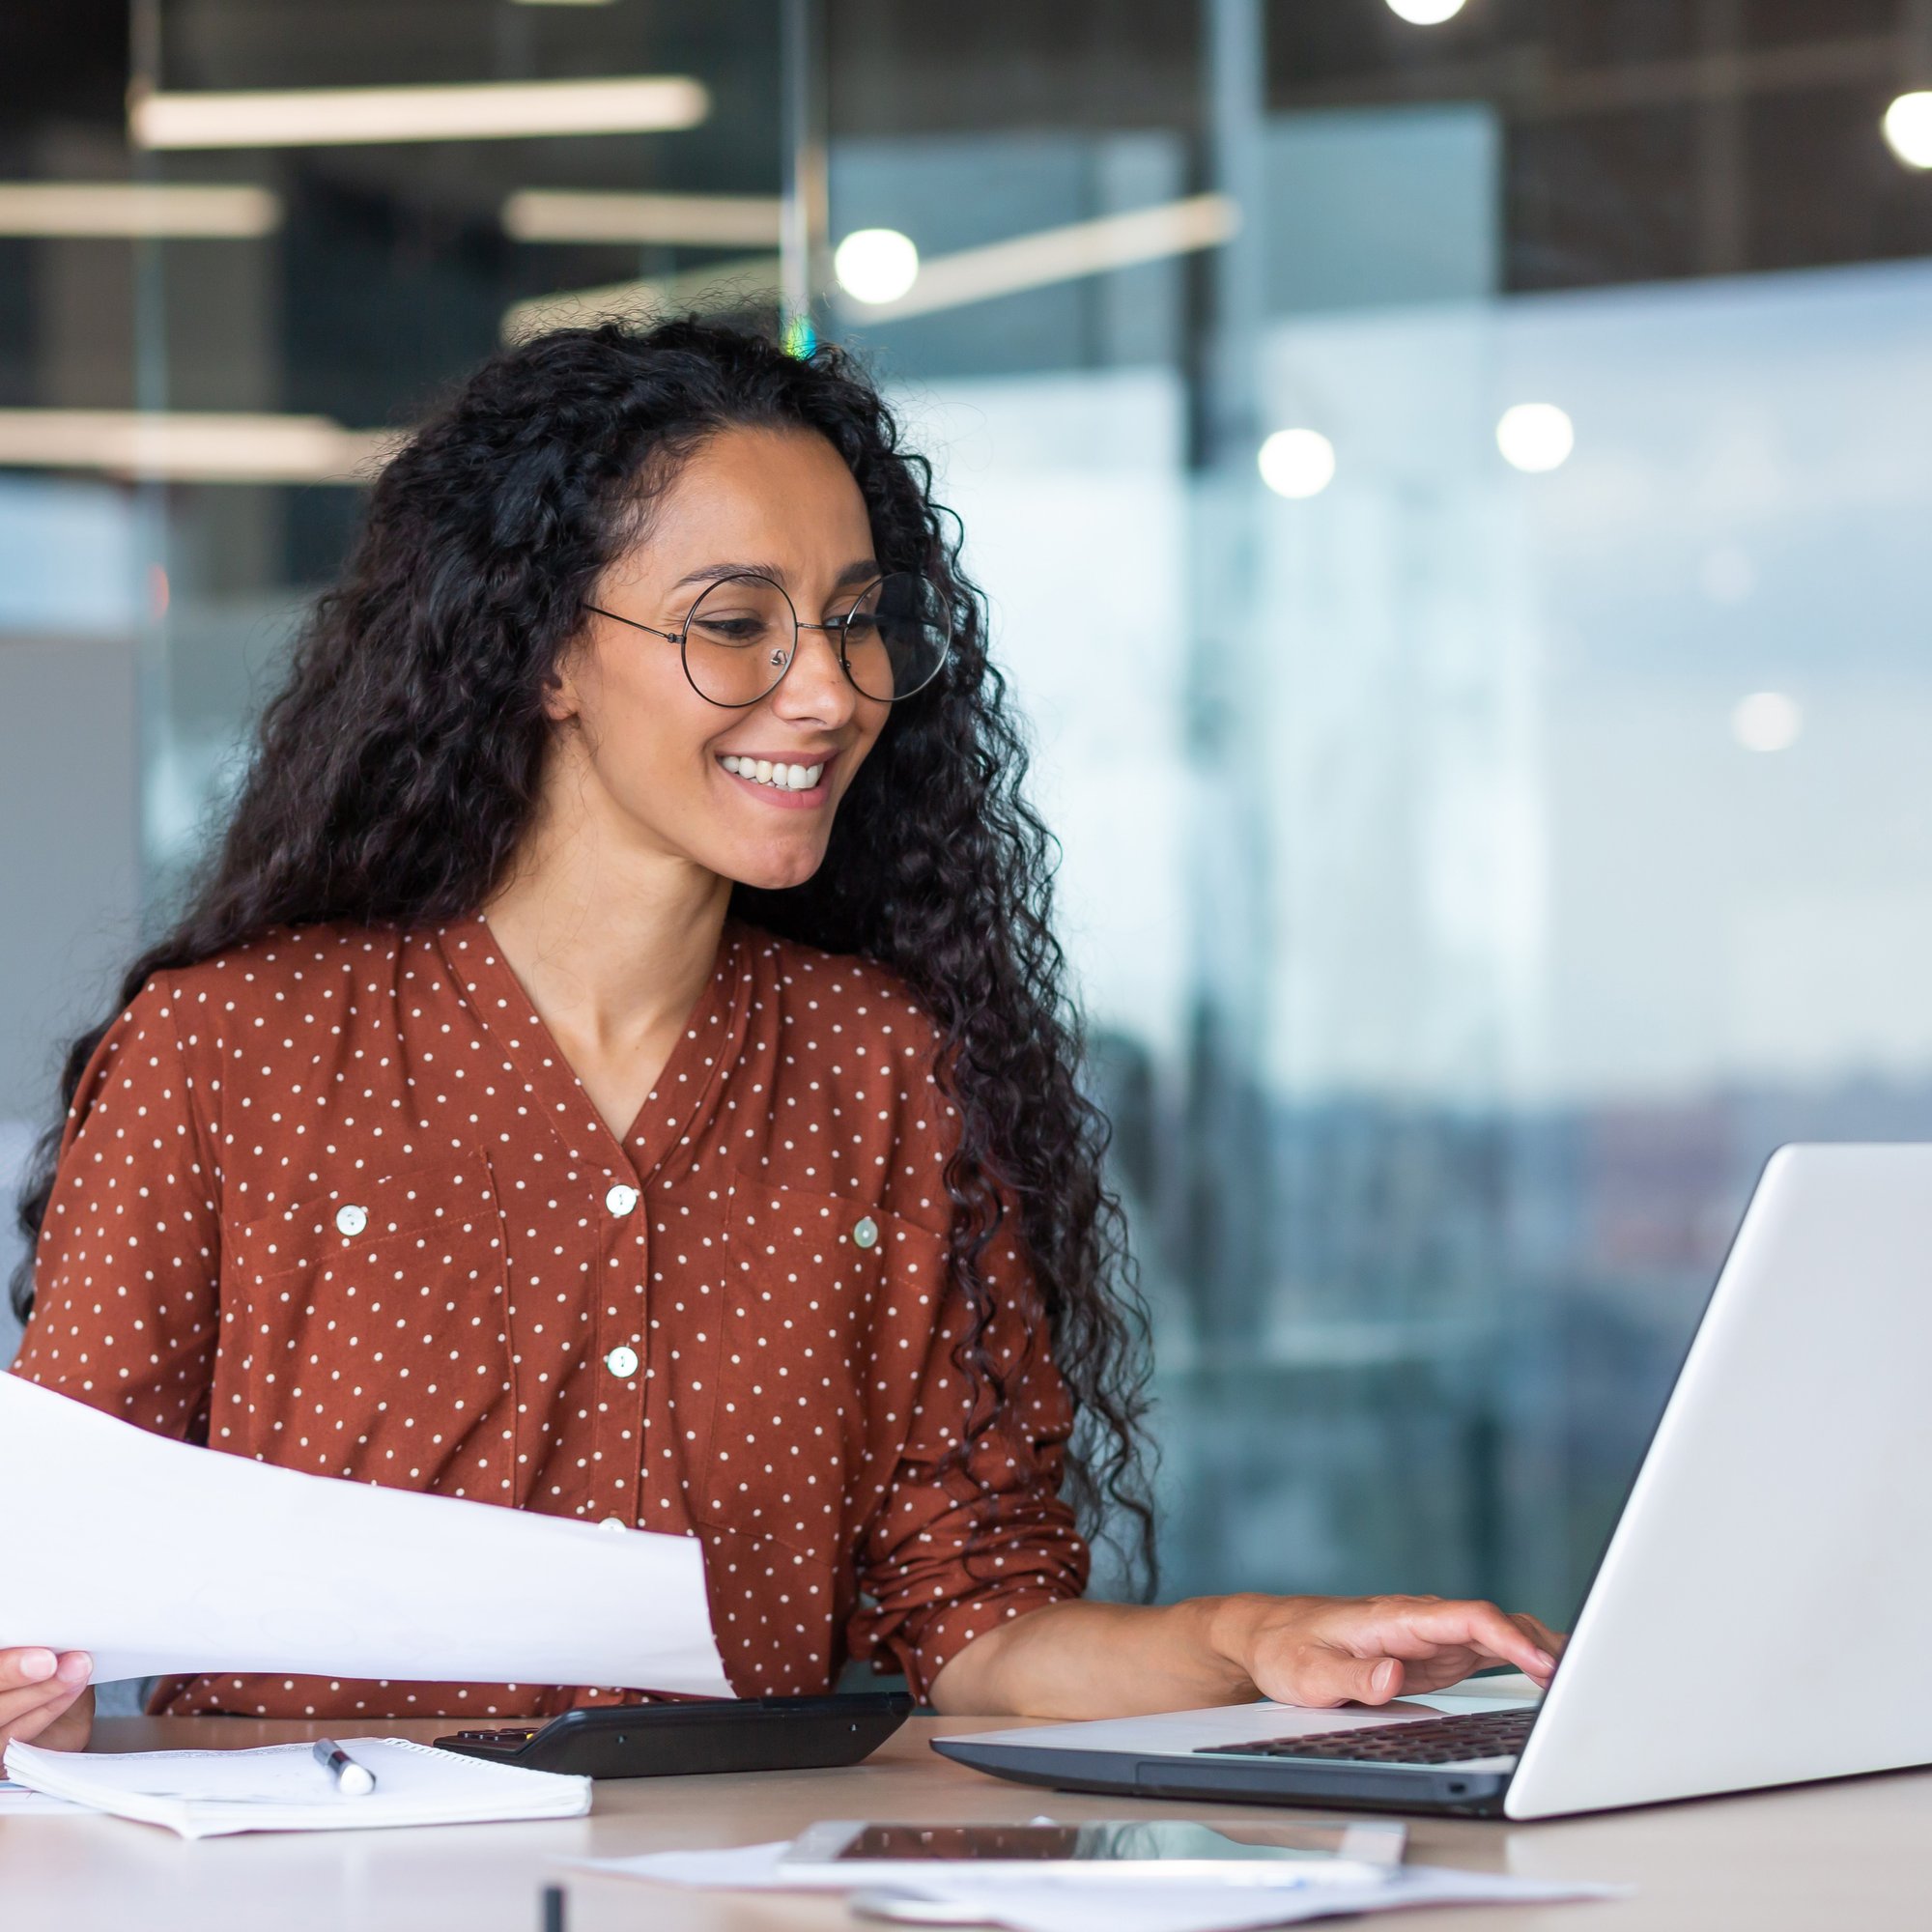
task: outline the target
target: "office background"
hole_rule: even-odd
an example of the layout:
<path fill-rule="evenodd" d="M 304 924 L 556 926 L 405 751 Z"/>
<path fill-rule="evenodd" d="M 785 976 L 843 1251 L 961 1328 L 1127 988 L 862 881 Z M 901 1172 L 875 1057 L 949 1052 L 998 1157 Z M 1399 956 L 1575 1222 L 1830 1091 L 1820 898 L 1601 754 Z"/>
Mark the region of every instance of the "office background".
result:
<path fill-rule="evenodd" d="M 1065 845 L 1062 907 L 1157 1327 L 1167 1587 L 1489 1593 L 1559 1619 L 1575 1605 L 1763 1155 L 1788 1137 L 1932 1137 L 1932 686 L 1924 621 L 1932 409 L 1932 0 L 982 0 L 972 8 L 824 0 L 76 0 L 0 15 L 0 1163 L 10 1179 L 52 1104 L 56 1054 L 168 905 L 234 779 L 241 737 L 302 608 L 338 563 L 383 440 L 498 341 L 546 320 L 667 303 L 774 313 L 781 294 L 869 356 L 935 459 L 1038 748 L 1037 792 Z"/>

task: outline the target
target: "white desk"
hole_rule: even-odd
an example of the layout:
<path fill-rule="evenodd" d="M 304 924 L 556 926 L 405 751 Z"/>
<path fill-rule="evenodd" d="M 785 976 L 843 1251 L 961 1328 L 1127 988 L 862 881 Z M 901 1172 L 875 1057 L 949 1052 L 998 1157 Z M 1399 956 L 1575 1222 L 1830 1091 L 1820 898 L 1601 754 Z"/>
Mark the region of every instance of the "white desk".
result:
<path fill-rule="evenodd" d="M 1002 1783 L 945 1761 L 926 1748 L 929 1736 L 991 1727 L 992 1721 L 916 1719 L 863 1767 L 843 1771 L 602 1783 L 592 1815 L 573 1821 L 407 1831 L 244 1836 L 190 1843 L 151 1827 L 96 1817 L 26 1816 L 0 1824 L 0 1925 L 13 1932 L 534 1932 L 551 1859 L 773 1840 L 825 1816 L 1019 1821 L 1044 1810 L 1068 1819 L 1132 1815 L 1283 1817 L 1279 1811 L 1070 1796 Z M 1414 1861 L 1529 1875 L 1634 1883 L 1638 1894 L 1624 1901 L 1397 1914 L 1390 1932 L 1713 1932 L 1922 1931 L 1932 1923 L 1932 1771 L 1539 1825 L 1413 1820 L 1409 1854 Z M 852 1923 L 841 1903 L 826 1898 L 688 1892 L 576 1873 L 568 1876 L 571 1932 L 840 1932 Z M 205 1719 L 113 1719 L 98 1725 L 99 1749 L 255 1745 L 319 1736 L 321 1724 Z M 446 1725 L 396 1719 L 382 1730 L 428 1739 Z"/>

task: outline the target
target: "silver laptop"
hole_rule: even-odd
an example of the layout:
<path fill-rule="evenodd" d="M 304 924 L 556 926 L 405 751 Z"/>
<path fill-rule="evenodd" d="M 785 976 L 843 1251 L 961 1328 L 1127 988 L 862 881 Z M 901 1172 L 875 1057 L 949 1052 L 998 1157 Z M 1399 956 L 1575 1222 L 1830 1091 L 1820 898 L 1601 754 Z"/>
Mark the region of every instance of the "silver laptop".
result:
<path fill-rule="evenodd" d="M 1312 1711 L 1266 1703 L 1145 1718 L 987 1732 L 934 1742 L 941 1754 L 998 1776 L 1054 1787 L 1142 1795 L 1536 1818 L 1932 1764 L 1932 1145 L 1786 1146 L 1766 1166 L 1547 1695 L 1485 1694 L 1486 1680 L 1380 1708 Z"/>

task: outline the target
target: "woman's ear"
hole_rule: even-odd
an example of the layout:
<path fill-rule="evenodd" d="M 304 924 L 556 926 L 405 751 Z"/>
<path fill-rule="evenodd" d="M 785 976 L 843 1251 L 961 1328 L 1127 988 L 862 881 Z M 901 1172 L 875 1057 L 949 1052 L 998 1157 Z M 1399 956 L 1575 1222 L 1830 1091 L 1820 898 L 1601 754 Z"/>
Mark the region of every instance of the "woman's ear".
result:
<path fill-rule="evenodd" d="M 560 672 L 553 671 L 545 677 L 542 700 L 543 713 L 549 722 L 560 724 L 577 714 L 577 704 L 568 680 Z"/>
<path fill-rule="evenodd" d="M 580 678 L 584 666 L 586 648 L 582 639 L 577 639 L 568 643 L 543 680 L 541 704 L 548 722 L 560 724 L 581 715 L 582 704 Z"/>

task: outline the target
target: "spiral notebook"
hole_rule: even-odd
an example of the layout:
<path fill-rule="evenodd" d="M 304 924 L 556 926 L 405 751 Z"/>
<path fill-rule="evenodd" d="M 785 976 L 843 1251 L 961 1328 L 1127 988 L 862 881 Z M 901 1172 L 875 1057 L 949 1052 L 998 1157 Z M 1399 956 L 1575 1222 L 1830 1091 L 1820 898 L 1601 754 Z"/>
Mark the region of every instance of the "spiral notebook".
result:
<path fill-rule="evenodd" d="M 5 1774 L 21 1786 L 111 1815 L 162 1826 L 188 1839 L 255 1831 L 346 1830 L 559 1818 L 584 1814 L 591 1806 L 589 1778 L 494 1764 L 398 1738 L 361 1737 L 338 1741 L 353 1759 L 375 1775 L 376 1788 L 362 1796 L 346 1795 L 307 1743 L 253 1748 L 117 1753 L 60 1752 L 14 1742 L 5 1752 Z"/>

